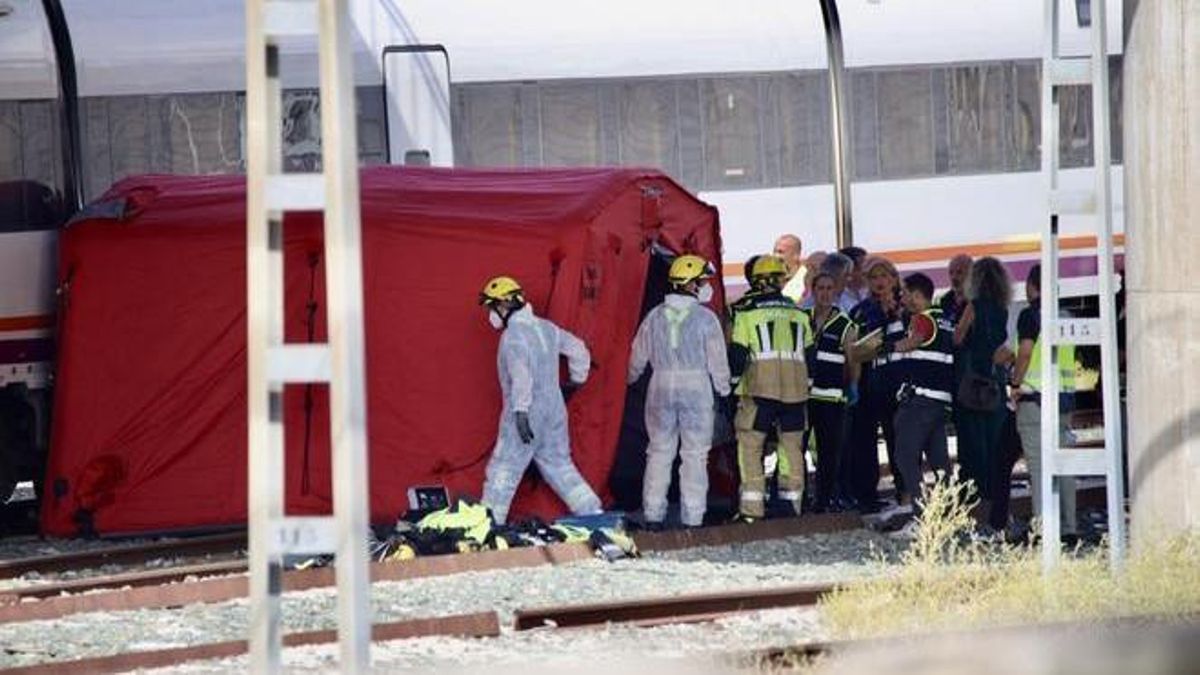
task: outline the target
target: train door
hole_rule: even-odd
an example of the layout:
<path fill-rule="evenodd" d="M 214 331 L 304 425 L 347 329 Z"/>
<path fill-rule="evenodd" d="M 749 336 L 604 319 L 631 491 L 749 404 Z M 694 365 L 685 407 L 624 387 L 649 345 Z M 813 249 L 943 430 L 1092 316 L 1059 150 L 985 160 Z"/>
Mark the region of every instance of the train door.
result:
<path fill-rule="evenodd" d="M 78 136 L 71 120 L 77 120 L 74 63 L 63 13 L 58 0 L 41 2 L 0 3 L 0 131 L 0 505 L 8 501 L 18 483 L 31 480 L 40 484 L 48 438 L 51 374 L 54 355 L 54 322 L 57 230 L 79 204 Z"/>
<path fill-rule="evenodd" d="M 438 45 L 395 45 L 386 47 L 382 51 L 383 91 L 386 112 L 385 123 L 389 163 L 449 167 L 454 165 L 450 87 L 451 79 L 449 55 L 445 47 Z"/>

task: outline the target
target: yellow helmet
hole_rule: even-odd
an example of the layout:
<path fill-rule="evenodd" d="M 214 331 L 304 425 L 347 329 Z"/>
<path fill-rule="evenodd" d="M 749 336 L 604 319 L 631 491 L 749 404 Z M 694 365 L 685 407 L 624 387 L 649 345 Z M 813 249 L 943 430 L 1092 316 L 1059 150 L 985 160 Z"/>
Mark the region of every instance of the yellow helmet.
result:
<path fill-rule="evenodd" d="M 507 300 L 515 300 L 523 304 L 525 301 L 522 288 L 516 280 L 507 276 L 499 276 L 493 278 L 486 283 L 479 296 L 479 304 L 488 305 Z"/>
<path fill-rule="evenodd" d="M 714 272 L 711 266 L 700 256 L 688 254 L 677 257 L 670 266 L 668 274 L 668 281 L 674 286 L 682 286 L 693 281 L 712 277 Z"/>
<path fill-rule="evenodd" d="M 786 276 L 787 272 L 786 265 L 781 257 L 774 255 L 761 255 L 756 258 L 751 266 L 749 277 L 752 284 L 755 284 L 770 280 L 774 277 L 781 279 Z"/>

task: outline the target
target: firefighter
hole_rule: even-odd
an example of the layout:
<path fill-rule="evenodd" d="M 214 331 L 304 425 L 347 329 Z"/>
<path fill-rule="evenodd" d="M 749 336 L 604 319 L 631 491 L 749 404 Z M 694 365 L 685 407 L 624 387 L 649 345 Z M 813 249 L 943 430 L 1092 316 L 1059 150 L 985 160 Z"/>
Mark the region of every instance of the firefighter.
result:
<path fill-rule="evenodd" d="M 503 398 L 497 441 L 487 467 L 482 502 L 490 507 L 497 524 L 505 524 L 512 498 L 530 462 L 536 462 L 541 475 L 575 515 L 595 514 L 602 512 L 600 500 L 578 471 L 571 458 L 564 393 L 559 383 L 559 355 L 566 355 L 570 379 L 568 392 L 586 382 L 590 368 L 590 353 L 579 338 L 534 314 L 518 282 L 510 277 L 500 276 L 487 281 L 480 295 L 480 304 L 487 308 L 490 324 L 502 333 L 499 346 L 498 368 Z"/>
<path fill-rule="evenodd" d="M 714 393 L 723 398 L 730 394 L 730 375 L 722 326 L 716 314 L 703 305 L 712 299 L 713 289 L 710 283 L 715 271 L 704 259 L 694 255 L 682 255 L 671 264 L 668 274 L 671 289 L 662 302 L 648 313 L 635 336 L 627 378 L 630 385 L 638 380 L 648 365 L 653 369 L 645 404 L 645 420 L 649 441 L 643 487 L 643 510 L 646 523 L 651 530 L 660 527 L 665 517 L 672 466 L 677 453 L 681 459 L 679 486 L 682 524 L 689 527 L 701 526 L 707 505 L 708 479 L 707 461 L 714 429 Z"/>
<path fill-rule="evenodd" d="M 802 501 L 805 470 L 802 453 L 803 436 L 807 423 L 806 404 L 809 394 L 805 349 L 814 342 L 808 315 L 780 291 L 787 278 L 787 270 L 782 259 L 773 255 L 764 255 L 755 260 L 751 270 L 752 300 L 736 313 L 730 349 L 739 400 L 735 421 L 741 477 L 739 518 L 751 522 L 765 515 L 765 479 L 763 461 L 764 442 L 769 431 L 776 430 L 779 438 L 778 465 L 778 496 L 790 505 L 794 513 L 799 514 Z"/>

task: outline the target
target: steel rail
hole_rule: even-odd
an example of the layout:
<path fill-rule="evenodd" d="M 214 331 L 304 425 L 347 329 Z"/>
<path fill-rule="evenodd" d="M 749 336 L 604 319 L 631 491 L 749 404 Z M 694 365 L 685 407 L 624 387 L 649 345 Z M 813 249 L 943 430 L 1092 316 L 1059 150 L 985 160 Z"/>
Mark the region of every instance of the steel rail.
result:
<path fill-rule="evenodd" d="M 144 563 L 149 560 L 166 556 L 202 555 L 232 552 L 246 548 L 246 533 L 239 532 L 133 545 L 115 546 L 85 551 L 34 556 L 0 562 L 0 578 L 14 578 L 31 572 L 44 573 L 67 571 L 112 564 Z"/>
<path fill-rule="evenodd" d="M 644 626 L 670 624 L 704 622 L 735 613 L 785 607 L 812 606 L 836 588 L 829 583 L 778 588 L 746 590 L 694 595 L 648 598 L 630 601 L 554 606 L 518 610 L 515 614 L 514 629 L 520 631 L 547 627 L 564 628 L 599 626 L 616 623 Z"/>
<path fill-rule="evenodd" d="M 183 662 L 229 658 L 246 654 L 249 648 L 248 641 L 242 640 L 197 645 L 159 650 L 131 652 L 108 656 L 46 663 L 0 670 L 8 675 L 67 675 L 124 672 L 134 670 L 175 666 Z M 371 639 L 375 642 L 429 636 L 496 637 L 500 635 L 499 617 L 495 611 L 376 624 L 372 626 Z M 335 643 L 338 639 L 337 630 L 318 630 L 283 635 L 283 644 L 288 647 Z"/>

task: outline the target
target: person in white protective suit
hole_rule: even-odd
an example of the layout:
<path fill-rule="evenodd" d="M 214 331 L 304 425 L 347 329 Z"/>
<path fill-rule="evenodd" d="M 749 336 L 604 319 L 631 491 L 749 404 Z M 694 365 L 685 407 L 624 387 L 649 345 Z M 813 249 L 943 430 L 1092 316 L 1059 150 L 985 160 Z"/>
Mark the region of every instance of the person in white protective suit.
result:
<path fill-rule="evenodd" d="M 502 331 L 497 360 L 503 403 L 496 444 L 487 467 L 482 502 L 490 508 L 497 524 L 505 524 L 512 498 L 530 462 L 536 462 L 541 475 L 574 514 L 585 515 L 603 512 L 600 500 L 572 462 L 564 398 L 586 381 L 590 368 L 590 355 L 585 345 L 578 337 L 535 315 L 525 299 L 519 283 L 510 277 L 500 276 L 488 281 L 480 296 L 480 304 L 487 308 L 489 320 L 494 328 Z M 561 388 L 559 382 L 559 354 L 567 356 L 570 383 Z"/>
<path fill-rule="evenodd" d="M 648 529 L 660 529 L 665 518 L 672 467 L 677 451 L 681 457 L 680 479 L 681 519 L 685 527 L 702 525 L 707 505 L 708 479 L 707 461 L 714 427 L 714 393 L 723 398 L 730 394 L 731 379 L 722 327 L 717 315 L 703 304 L 711 299 L 713 290 L 708 281 L 714 274 L 712 267 L 700 256 L 684 255 L 673 261 L 668 273 L 671 289 L 662 303 L 648 313 L 635 336 L 627 380 L 630 385 L 638 380 L 649 363 L 652 370 L 645 406 L 645 422 L 649 439 L 643 487 L 643 515 Z"/>

